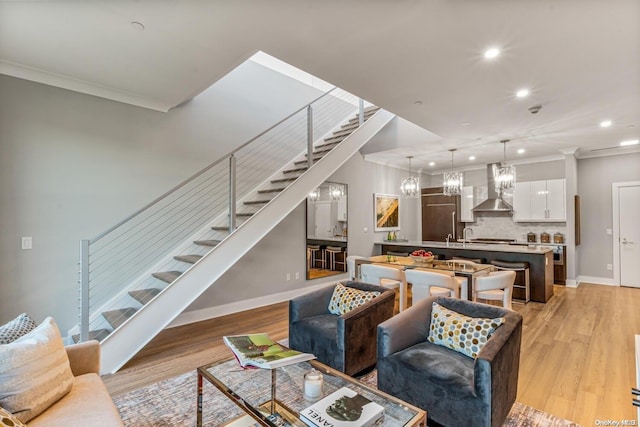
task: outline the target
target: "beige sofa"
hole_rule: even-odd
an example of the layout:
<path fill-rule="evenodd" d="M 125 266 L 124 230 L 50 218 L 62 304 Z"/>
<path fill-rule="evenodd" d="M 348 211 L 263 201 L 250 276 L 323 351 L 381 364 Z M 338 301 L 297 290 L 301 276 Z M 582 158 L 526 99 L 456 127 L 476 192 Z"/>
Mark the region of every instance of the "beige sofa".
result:
<path fill-rule="evenodd" d="M 123 426 L 119 413 L 99 375 L 100 361 L 100 347 L 98 341 L 89 341 L 66 346 L 67 353 L 69 358 L 71 369 L 75 377 L 71 391 L 41 414 L 28 422 L 28 427 L 49 427 L 53 426 L 78 427 L 100 427 Z"/>

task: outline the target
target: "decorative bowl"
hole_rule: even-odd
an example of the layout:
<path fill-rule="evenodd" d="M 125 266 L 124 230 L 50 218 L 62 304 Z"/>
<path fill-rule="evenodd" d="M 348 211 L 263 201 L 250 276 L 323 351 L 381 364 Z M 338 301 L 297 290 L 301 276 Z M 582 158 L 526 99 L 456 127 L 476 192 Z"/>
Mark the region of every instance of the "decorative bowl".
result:
<path fill-rule="evenodd" d="M 434 260 L 434 256 L 429 256 L 427 257 L 410 255 L 411 258 L 416 262 L 421 263 L 425 263 L 430 262 Z"/>

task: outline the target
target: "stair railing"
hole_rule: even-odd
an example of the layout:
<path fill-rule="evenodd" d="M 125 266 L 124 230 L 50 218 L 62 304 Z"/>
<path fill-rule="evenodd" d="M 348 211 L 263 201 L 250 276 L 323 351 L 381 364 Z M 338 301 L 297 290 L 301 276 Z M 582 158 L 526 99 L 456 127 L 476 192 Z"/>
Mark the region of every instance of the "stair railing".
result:
<path fill-rule="evenodd" d="M 323 136 L 360 109 L 362 119 L 364 106 L 357 97 L 337 88 L 333 88 L 226 155 L 185 180 L 123 220 L 91 239 L 80 241 L 79 282 L 79 340 L 84 341 L 91 338 L 88 331 L 109 328 L 100 313 L 115 308 L 128 298 L 127 291 L 132 288 L 144 288 L 155 280 L 150 275 L 158 265 L 159 260 L 168 260 L 168 268 L 181 264 L 171 259 L 172 251 L 190 239 L 212 238 L 212 226 L 218 218 L 227 224 L 229 233 L 236 229 L 237 207 L 244 211 L 241 201 L 290 162 L 294 155 L 300 156 L 306 152 L 309 168 L 313 163 L 314 135 Z M 211 249 L 200 248 L 200 254 L 204 255 Z M 286 188 L 291 182 L 285 181 L 281 185 Z"/>

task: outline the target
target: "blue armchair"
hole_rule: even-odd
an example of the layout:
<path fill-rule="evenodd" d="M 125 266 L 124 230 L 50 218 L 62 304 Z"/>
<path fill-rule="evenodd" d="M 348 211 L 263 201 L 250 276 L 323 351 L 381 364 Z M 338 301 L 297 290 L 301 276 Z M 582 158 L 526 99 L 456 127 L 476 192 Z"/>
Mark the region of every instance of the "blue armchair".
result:
<path fill-rule="evenodd" d="M 522 317 L 519 313 L 499 307 L 445 297 L 430 297 L 420 301 L 412 307 L 378 326 L 378 385 L 379 389 L 427 411 L 428 418 L 443 426 L 497 427 L 502 425 L 516 399 L 522 327 Z M 432 305 L 434 301 L 444 307 L 470 317 L 496 318 L 503 317 L 506 321 L 494 331 L 475 359 L 443 346 L 428 341 L 431 319 Z"/>
<path fill-rule="evenodd" d="M 382 293 L 370 301 L 342 315 L 331 314 L 328 308 L 335 286 L 329 286 L 293 299 L 289 303 L 289 347 L 296 350 L 314 354 L 319 361 L 349 375 L 354 375 L 376 365 L 376 342 L 377 326 L 393 315 L 395 292 L 384 287 L 351 281 L 346 281 L 344 286 L 367 291 L 378 291 Z"/>

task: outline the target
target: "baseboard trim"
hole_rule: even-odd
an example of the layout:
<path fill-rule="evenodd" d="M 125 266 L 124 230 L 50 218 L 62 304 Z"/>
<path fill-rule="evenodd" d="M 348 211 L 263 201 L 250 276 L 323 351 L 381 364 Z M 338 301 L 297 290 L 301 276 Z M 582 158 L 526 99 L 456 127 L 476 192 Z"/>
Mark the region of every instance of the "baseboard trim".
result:
<path fill-rule="evenodd" d="M 615 281 L 613 278 L 607 278 L 591 276 L 579 276 L 578 278 L 578 282 L 581 283 L 585 283 L 596 284 L 601 285 L 614 286 L 618 287 L 619 286 Z"/>
<path fill-rule="evenodd" d="M 170 328 L 180 326 L 210 319 L 267 305 L 283 302 L 304 294 L 326 286 L 330 284 L 336 284 L 335 278 L 334 280 L 315 285 L 270 295 L 230 303 L 218 306 L 210 307 L 203 309 L 195 310 L 182 313 L 171 322 L 166 328 Z"/>

